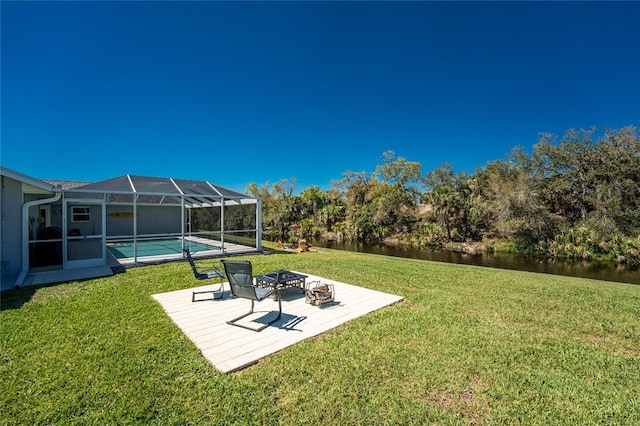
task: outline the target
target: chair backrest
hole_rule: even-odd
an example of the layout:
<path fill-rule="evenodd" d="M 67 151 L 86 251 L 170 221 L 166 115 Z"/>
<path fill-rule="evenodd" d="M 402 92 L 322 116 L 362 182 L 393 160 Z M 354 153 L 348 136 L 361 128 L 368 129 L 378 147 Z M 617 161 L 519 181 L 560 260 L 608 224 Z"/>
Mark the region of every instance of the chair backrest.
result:
<path fill-rule="evenodd" d="M 229 282 L 232 294 L 237 297 L 254 300 L 258 300 L 256 293 L 256 289 L 253 285 L 252 266 L 250 261 L 242 260 L 221 260 L 225 270 L 225 274 Z"/>
<path fill-rule="evenodd" d="M 201 274 L 197 270 L 197 268 L 189 250 L 190 249 L 184 248 L 183 251 L 185 253 L 188 260 L 191 266 L 194 275 L 196 279 L 201 279 Z"/>

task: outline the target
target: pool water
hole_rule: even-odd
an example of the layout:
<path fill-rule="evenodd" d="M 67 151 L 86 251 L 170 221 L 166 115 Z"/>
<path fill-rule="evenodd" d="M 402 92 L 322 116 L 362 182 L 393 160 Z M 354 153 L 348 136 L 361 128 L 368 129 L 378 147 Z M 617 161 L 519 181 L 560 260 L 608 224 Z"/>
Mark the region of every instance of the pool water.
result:
<path fill-rule="evenodd" d="M 137 256 L 140 257 L 169 255 L 182 253 L 182 240 L 173 238 L 171 239 L 163 239 L 141 240 L 137 240 Z M 116 259 L 130 258 L 134 258 L 134 246 L 133 241 L 122 241 L 118 242 L 112 242 L 107 244 L 107 248 Z M 219 249 L 220 247 L 192 241 L 185 241 L 185 248 L 187 248 L 193 253 Z"/>

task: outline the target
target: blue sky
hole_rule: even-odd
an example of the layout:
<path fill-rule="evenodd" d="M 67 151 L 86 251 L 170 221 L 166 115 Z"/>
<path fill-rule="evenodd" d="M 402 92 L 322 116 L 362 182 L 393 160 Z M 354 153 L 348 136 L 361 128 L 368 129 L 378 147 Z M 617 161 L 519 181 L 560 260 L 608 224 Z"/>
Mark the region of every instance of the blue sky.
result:
<path fill-rule="evenodd" d="M 128 174 L 208 180 L 241 191 L 252 181 L 260 184 L 296 177 L 298 191 L 314 184 L 326 189 L 347 170 L 372 172 L 386 150 L 422 164 L 424 173 L 447 161 L 459 172 L 504 157 L 515 145 L 530 150 L 542 131 L 561 135 L 569 128 L 640 126 L 640 2 L 113 2 L 1 2 L 1 165 L 36 178 L 95 181 Z"/>

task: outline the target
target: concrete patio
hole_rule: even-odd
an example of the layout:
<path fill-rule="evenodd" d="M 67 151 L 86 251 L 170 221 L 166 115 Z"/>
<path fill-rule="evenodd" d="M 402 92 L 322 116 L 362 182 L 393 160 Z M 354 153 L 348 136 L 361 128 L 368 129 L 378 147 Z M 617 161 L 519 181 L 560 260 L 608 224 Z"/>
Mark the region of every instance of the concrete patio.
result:
<path fill-rule="evenodd" d="M 322 283 L 333 284 L 335 289 L 335 301 L 321 307 L 314 306 L 306 303 L 302 291 L 293 290 L 283 295 L 281 318 L 262 331 L 257 332 L 229 325 L 225 322 L 249 311 L 251 303 L 249 300 L 236 298 L 230 294 L 228 282 L 224 284 L 225 290 L 224 298 L 220 300 L 211 300 L 210 294 L 202 294 L 197 297 L 205 300 L 192 302 L 192 291 L 203 291 L 217 287 L 215 284 L 153 295 L 168 315 L 194 344 L 199 348 L 204 357 L 222 372 L 229 373 L 243 369 L 276 352 L 310 337 L 318 335 L 351 320 L 403 300 L 403 297 L 372 290 L 308 274 L 307 282 L 318 281 Z M 269 299 L 255 304 L 255 313 L 240 322 L 256 328 L 273 318 L 278 308 L 277 301 Z"/>

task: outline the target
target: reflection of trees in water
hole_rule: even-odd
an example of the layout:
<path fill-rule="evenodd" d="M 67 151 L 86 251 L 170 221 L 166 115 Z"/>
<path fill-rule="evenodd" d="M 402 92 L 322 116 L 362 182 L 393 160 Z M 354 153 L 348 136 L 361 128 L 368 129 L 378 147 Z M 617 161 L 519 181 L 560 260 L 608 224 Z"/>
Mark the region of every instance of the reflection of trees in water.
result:
<path fill-rule="evenodd" d="M 568 259 L 550 259 L 506 253 L 482 254 L 470 254 L 434 249 L 419 249 L 381 244 L 353 243 L 341 241 L 314 241 L 315 246 L 351 251 L 425 260 L 515 270 L 570 276 L 600 280 L 640 284 L 640 267 L 615 265 L 610 262 L 594 262 L 576 261 Z"/>

